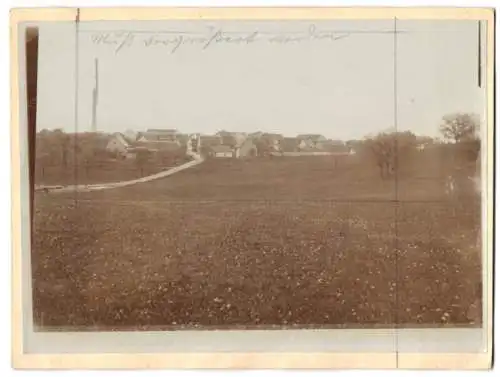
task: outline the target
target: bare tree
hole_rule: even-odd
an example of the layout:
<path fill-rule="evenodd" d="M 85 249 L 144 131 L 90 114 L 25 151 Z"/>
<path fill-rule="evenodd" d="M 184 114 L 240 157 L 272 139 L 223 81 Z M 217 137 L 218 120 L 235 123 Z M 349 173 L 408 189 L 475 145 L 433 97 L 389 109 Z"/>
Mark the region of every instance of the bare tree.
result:
<path fill-rule="evenodd" d="M 257 151 L 257 155 L 260 156 L 268 156 L 274 151 L 272 143 L 267 139 L 259 138 L 255 140 L 254 141 Z"/>
<path fill-rule="evenodd" d="M 374 158 L 375 162 L 379 169 L 381 178 L 383 179 L 387 178 L 392 175 L 392 172 L 394 164 L 394 156 L 393 154 L 394 142 L 389 134 L 382 133 L 367 141 L 370 151 Z"/>
<path fill-rule="evenodd" d="M 443 117 L 440 127 L 440 131 L 446 140 L 450 140 L 456 143 L 475 139 L 479 128 L 479 119 L 476 114 L 462 113 L 456 113 L 454 114 L 450 114 Z"/>
<path fill-rule="evenodd" d="M 57 129 L 47 135 L 46 136 L 48 140 L 48 144 L 53 152 L 58 153 L 60 157 L 60 163 L 63 170 L 67 169 L 69 162 L 69 157 L 71 145 L 71 139 L 69 135 L 65 133 L 62 129 Z"/>
<path fill-rule="evenodd" d="M 144 176 L 144 171 L 145 169 L 151 161 L 151 159 L 152 155 L 150 151 L 146 149 L 138 149 L 136 152 L 136 158 L 135 160 L 136 166 L 139 171 L 141 176 Z"/>
<path fill-rule="evenodd" d="M 416 140 L 416 136 L 410 132 L 392 132 L 390 133 L 380 133 L 374 137 L 368 138 L 366 142 L 369 148 L 370 153 L 379 169 L 381 178 L 385 179 L 391 177 L 396 171 L 401 160 L 407 157 L 409 151 L 415 146 Z"/>

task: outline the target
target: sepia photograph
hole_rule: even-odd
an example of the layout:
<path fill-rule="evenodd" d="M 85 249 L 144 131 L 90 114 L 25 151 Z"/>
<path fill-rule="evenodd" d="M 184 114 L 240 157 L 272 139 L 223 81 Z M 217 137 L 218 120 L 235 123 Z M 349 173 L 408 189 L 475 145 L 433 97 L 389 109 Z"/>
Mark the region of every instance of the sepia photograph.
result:
<path fill-rule="evenodd" d="M 258 19 L 84 20 L 77 11 L 75 21 L 51 21 L 19 24 L 18 35 L 26 55 L 20 59 L 25 82 L 25 189 L 28 206 L 29 246 L 23 253 L 29 273 L 28 321 L 35 333 L 175 332 L 217 330 L 251 331 L 340 330 L 447 330 L 482 331 L 487 327 L 487 275 L 486 174 L 488 122 L 487 20 L 477 19 L 417 19 L 390 17 L 371 19 Z"/>

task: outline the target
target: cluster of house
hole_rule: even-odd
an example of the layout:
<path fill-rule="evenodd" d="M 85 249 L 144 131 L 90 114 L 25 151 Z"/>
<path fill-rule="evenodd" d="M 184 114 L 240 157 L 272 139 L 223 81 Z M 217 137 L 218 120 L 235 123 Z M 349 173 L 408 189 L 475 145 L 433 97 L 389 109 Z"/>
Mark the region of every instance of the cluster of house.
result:
<path fill-rule="evenodd" d="M 213 135 L 191 134 L 183 134 L 173 129 L 151 129 L 144 132 L 136 132 L 128 131 L 124 133 L 114 133 L 106 146 L 107 151 L 126 158 L 134 158 L 140 150 L 146 150 L 152 152 L 175 152 L 196 153 L 207 157 L 222 158 L 234 158 L 253 157 L 263 155 L 346 155 L 355 153 L 341 141 L 330 140 L 321 135 L 313 134 L 305 134 L 294 137 L 286 137 L 280 134 L 259 132 L 248 133 L 221 131 Z"/>
<path fill-rule="evenodd" d="M 172 129 L 151 129 L 144 132 L 127 131 L 123 133 L 117 132 L 112 135 L 106 146 L 107 151 L 117 156 L 124 158 L 135 158 L 138 153 L 142 151 L 157 152 L 177 152 L 185 149 L 189 138 L 188 135 L 183 135 Z"/>

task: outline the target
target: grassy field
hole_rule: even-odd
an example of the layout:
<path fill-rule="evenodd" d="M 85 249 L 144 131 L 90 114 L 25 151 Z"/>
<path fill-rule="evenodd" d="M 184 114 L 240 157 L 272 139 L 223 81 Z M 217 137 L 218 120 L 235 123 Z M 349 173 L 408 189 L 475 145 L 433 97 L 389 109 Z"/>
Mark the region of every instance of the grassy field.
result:
<path fill-rule="evenodd" d="M 70 164 L 66 168 L 61 165 L 53 166 L 45 166 L 41 164 L 35 164 L 35 183 L 38 185 L 63 185 L 86 184 L 96 184 L 132 180 L 157 173 L 175 166 L 180 165 L 191 160 L 186 156 L 174 156 L 170 159 L 165 159 L 165 161 L 144 164 L 140 167 L 135 160 L 125 160 L 105 159 L 86 164 L 82 162 L 75 164 Z"/>
<path fill-rule="evenodd" d="M 37 196 L 32 257 L 35 323 L 41 326 L 83 329 L 116 329 L 212 326 L 216 327 L 239 326 L 393 326 L 395 322 L 404 325 L 459 325 L 476 326 L 481 323 L 481 257 L 476 242 L 479 225 L 479 206 L 473 200 L 453 201 L 443 197 L 441 175 L 428 169 L 403 179 L 382 181 L 375 171 L 348 162 L 334 171 L 331 159 L 322 157 L 209 161 L 165 179 L 120 189 L 78 194 L 41 194 Z"/>

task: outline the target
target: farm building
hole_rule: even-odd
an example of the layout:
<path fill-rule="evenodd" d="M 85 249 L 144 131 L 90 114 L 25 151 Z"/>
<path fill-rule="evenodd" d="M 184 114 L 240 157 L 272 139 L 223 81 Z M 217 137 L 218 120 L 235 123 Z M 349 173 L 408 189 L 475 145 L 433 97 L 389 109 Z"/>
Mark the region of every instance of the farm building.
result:
<path fill-rule="evenodd" d="M 230 147 L 226 145 L 217 145 L 210 147 L 210 155 L 211 157 L 220 158 L 232 158 L 234 155 L 234 150 Z"/>
<path fill-rule="evenodd" d="M 180 142 L 176 141 L 145 141 L 139 140 L 133 144 L 134 147 L 139 148 L 144 148 L 152 152 L 177 152 L 183 148 Z"/>
<path fill-rule="evenodd" d="M 127 140 L 129 140 L 133 141 L 137 140 L 139 133 L 136 131 L 128 129 L 129 130 L 126 130 L 123 134 Z"/>
<path fill-rule="evenodd" d="M 241 136 L 246 138 L 247 134 L 242 132 L 235 132 L 227 131 L 221 130 L 223 131 L 218 131 L 215 135 L 221 137 L 232 136 L 234 137 Z"/>
<path fill-rule="evenodd" d="M 234 133 L 224 132 L 223 134 L 219 133 L 217 136 L 221 137 L 221 141 L 223 145 L 227 145 L 233 148 L 238 148 L 244 143 L 247 138 L 247 136 L 243 133 Z"/>
<path fill-rule="evenodd" d="M 278 145 L 284 137 L 282 136 L 284 135 L 273 133 L 263 133 L 260 137 L 260 138 L 268 141 L 272 144 L 274 145 Z"/>
<path fill-rule="evenodd" d="M 121 156 L 123 158 L 129 158 L 134 157 L 132 152 L 133 146 L 133 142 L 127 138 L 124 134 L 118 132 L 113 134 L 111 138 L 108 142 L 105 148 L 107 151 L 117 156 Z"/>
<path fill-rule="evenodd" d="M 340 148 L 340 149 L 345 147 L 345 143 L 343 141 L 337 140 L 320 140 L 315 143 L 315 148 L 322 150 L 329 150 L 333 148 L 333 149 Z"/>
<path fill-rule="evenodd" d="M 281 142 L 284 138 L 282 134 L 268 133 L 262 133 L 261 136 L 255 139 L 255 142 L 259 150 L 259 154 L 263 154 L 271 152 L 279 152 L 281 148 L 280 147 Z"/>
<path fill-rule="evenodd" d="M 326 141 L 327 139 L 323 135 L 317 134 L 301 134 L 297 136 L 297 139 L 304 140 L 310 140 L 316 143 L 319 142 Z"/>
<path fill-rule="evenodd" d="M 287 137 L 280 142 L 280 151 L 276 152 L 271 152 L 272 155 L 279 156 L 333 156 L 336 158 L 340 156 L 346 156 L 350 154 L 351 149 L 346 146 L 342 141 L 322 140 L 315 144 L 309 139 L 303 139 Z"/>
<path fill-rule="evenodd" d="M 107 151 L 123 158 L 135 158 L 138 152 L 143 151 L 147 151 L 153 154 L 170 155 L 179 155 L 185 153 L 185 147 L 178 141 L 173 141 L 166 138 L 160 138 L 148 132 L 144 133 L 138 133 L 138 140 L 131 140 L 121 133 L 115 133 L 108 142 L 106 148 Z"/>
<path fill-rule="evenodd" d="M 137 137 L 137 141 L 170 141 L 174 142 L 178 140 L 178 134 L 177 130 L 173 129 L 149 129 L 144 132 L 140 132 Z"/>
<path fill-rule="evenodd" d="M 212 135 L 200 135 L 199 138 L 200 153 L 204 156 L 207 157 L 212 156 L 213 152 L 212 151 L 212 147 L 222 145 L 222 138 L 218 136 Z"/>
<path fill-rule="evenodd" d="M 209 147 L 222 144 L 222 138 L 218 136 L 214 135 L 200 135 L 200 142 L 202 147 Z"/>
<path fill-rule="evenodd" d="M 423 151 L 426 147 L 426 145 L 422 143 L 421 143 L 417 145 L 416 148 L 419 151 Z"/>
<path fill-rule="evenodd" d="M 349 147 L 345 145 L 345 143 L 337 141 L 325 141 L 327 142 L 322 142 L 318 144 L 318 149 L 326 151 L 336 155 L 348 155 L 350 151 Z"/>
<path fill-rule="evenodd" d="M 363 149 L 364 145 L 363 146 L 363 142 L 356 140 L 348 140 L 350 141 L 346 141 L 345 144 L 349 151 L 349 154 L 352 155 L 356 154 Z"/>
<path fill-rule="evenodd" d="M 221 157 L 226 158 L 233 157 L 235 158 L 257 156 L 257 148 L 253 139 L 248 137 L 242 133 L 231 133 L 226 131 L 222 131 L 215 135 L 200 135 L 199 140 L 200 150 L 203 155 L 210 157 Z"/>
<path fill-rule="evenodd" d="M 181 143 L 177 141 L 136 141 L 133 146 L 134 147 L 133 152 L 138 153 L 142 152 L 148 154 L 148 160 L 152 163 L 158 163 L 164 166 L 169 166 L 172 164 L 176 165 L 179 161 L 183 161 L 188 157 L 187 145 L 181 145 Z"/>
<path fill-rule="evenodd" d="M 291 137 L 286 137 L 281 141 L 280 146 L 280 148 L 282 152 L 297 152 L 300 150 L 300 146 L 301 140 Z"/>
<path fill-rule="evenodd" d="M 323 135 L 317 134 L 302 134 L 297 136 L 297 139 L 300 140 L 300 149 L 304 149 L 317 148 L 323 143 L 328 141 L 327 140 Z"/>

